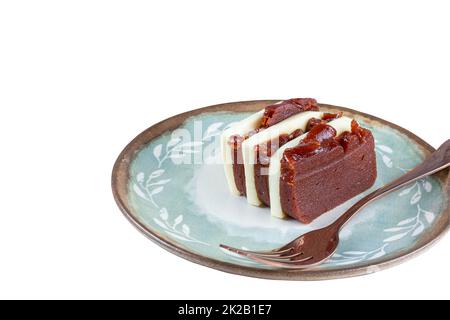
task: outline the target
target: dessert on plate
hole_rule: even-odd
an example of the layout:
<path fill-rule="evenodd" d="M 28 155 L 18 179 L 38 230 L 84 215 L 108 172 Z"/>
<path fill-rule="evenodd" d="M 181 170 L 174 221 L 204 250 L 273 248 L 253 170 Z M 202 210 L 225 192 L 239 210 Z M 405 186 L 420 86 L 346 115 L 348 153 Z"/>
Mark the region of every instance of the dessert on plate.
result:
<path fill-rule="evenodd" d="M 273 217 L 283 218 L 289 216 L 303 223 L 309 223 L 321 215 L 371 187 L 376 179 L 376 163 L 374 147 L 374 138 L 369 130 L 361 127 L 355 120 L 345 116 L 341 113 L 334 114 L 321 111 L 315 99 L 305 98 L 298 98 L 283 101 L 273 104 L 241 121 L 224 131 L 221 138 L 222 152 L 226 177 L 230 191 L 234 194 L 246 196 L 249 204 L 257 206 L 269 206 Z"/>

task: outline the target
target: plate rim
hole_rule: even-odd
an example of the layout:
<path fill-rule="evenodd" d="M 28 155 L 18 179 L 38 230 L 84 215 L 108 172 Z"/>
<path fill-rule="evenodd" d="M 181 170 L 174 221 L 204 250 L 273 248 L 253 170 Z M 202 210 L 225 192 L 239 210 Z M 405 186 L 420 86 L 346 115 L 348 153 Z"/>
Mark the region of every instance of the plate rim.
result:
<path fill-rule="evenodd" d="M 343 267 L 338 270 L 323 270 L 319 269 L 303 270 L 265 269 L 239 265 L 203 256 L 180 246 L 177 242 L 156 233 L 137 219 L 128 205 L 127 196 L 128 192 L 129 168 L 136 154 L 146 145 L 159 136 L 182 125 L 185 120 L 193 116 L 208 112 L 228 111 L 237 112 L 250 112 L 260 110 L 265 106 L 281 100 L 250 100 L 218 104 L 191 110 L 168 118 L 157 123 L 144 130 L 128 143 L 116 159 L 112 170 L 111 185 L 114 198 L 120 210 L 129 222 L 145 236 L 164 249 L 191 262 L 211 268 L 233 274 L 258 278 L 278 280 L 325 280 L 358 276 L 373 273 L 401 263 L 417 255 L 435 243 L 446 234 L 449 228 L 449 219 L 444 219 L 450 215 L 449 196 L 450 169 L 445 170 L 439 174 L 439 180 L 447 196 L 446 206 L 443 210 L 442 217 L 432 228 L 428 235 L 422 237 L 410 248 L 404 252 L 400 251 L 389 260 L 376 263 L 370 263 L 356 267 Z M 426 153 L 430 153 L 436 150 L 432 146 L 411 132 L 395 124 L 372 115 L 349 108 L 327 104 L 319 103 L 319 106 L 325 109 L 341 111 L 366 118 L 383 124 L 395 129 L 415 141 L 418 146 Z"/>

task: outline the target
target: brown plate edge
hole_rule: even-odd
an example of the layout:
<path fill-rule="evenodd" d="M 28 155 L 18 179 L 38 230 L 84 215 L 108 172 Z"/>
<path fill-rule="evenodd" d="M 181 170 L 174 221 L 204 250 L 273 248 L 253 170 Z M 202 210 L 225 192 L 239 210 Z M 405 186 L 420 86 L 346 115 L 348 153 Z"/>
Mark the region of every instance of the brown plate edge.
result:
<path fill-rule="evenodd" d="M 408 250 L 401 251 L 387 261 L 351 268 L 345 268 L 338 270 L 322 270 L 318 269 L 302 270 L 264 269 L 241 266 L 198 255 L 183 248 L 176 243 L 153 232 L 134 217 L 130 209 L 126 204 L 129 176 L 129 166 L 137 152 L 152 140 L 165 132 L 176 128 L 190 117 L 207 112 L 227 111 L 248 112 L 260 110 L 265 106 L 280 100 L 256 100 L 254 101 L 243 101 L 214 105 L 189 111 L 164 120 L 143 131 L 130 142 L 119 155 L 113 167 L 111 183 L 114 199 L 127 220 L 149 239 L 168 251 L 187 260 L 207 267 L 234 274 L 258 278 L 278 280 L 325 280 L 358 276 L 376 272 L 398 264 L 415 256 L 438 241 L 449 229 L 449 217 L 450 212 L 449 199 L 447 195 L 447 205 L 431 232 L 420 238 L 414 246 Z M 404 134 L 417 143 L 427 153 L 433 152 L 435 149 L 419 137 L 407 130 L 397 125 L 371 115 L 348 108 L 325 104 L 319 104 L 326 109 L 339 110 L 361 116 L 391 127 Z M 437 176 L 444 190 L 449 190 L 449 169 Z"/>

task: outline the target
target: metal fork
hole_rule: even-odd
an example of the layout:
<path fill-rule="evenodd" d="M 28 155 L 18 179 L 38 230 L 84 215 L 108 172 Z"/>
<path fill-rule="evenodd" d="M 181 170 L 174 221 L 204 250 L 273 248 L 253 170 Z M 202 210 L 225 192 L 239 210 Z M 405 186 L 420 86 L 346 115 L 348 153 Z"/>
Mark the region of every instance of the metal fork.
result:
<path fill-rule="evenodd" d="M 225 249 L 261 263 L 274 267 L 294 269 L 300 269 L 309 268 L 323 262 L 335 252 L 339 242 L 339 232 L 348 221 L 358 212 L 369 203 L 387 194 L 421 178 L 431 175 L 450 166 L 450 140 L 447 140 L 440 148 L 427 157 L 425 161 L 413 169 L 389 184 L 371 193 L 360 200 L 343 214 L 333 223 L 326 227 L 306 233 L 287 244 L 279 248 L 269 251 L 252 251 L 239 249 L 222 244 L 219 246 Z"/>

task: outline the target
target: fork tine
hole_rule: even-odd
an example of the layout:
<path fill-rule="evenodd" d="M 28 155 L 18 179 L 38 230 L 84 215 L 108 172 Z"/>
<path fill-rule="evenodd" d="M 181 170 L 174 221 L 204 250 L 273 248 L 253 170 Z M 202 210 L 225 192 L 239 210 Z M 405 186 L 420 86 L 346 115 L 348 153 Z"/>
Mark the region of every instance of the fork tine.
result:
<path fill-rule="evenodd" d="M 292 260 L 290 259 L 303 255 L 303 253 L 301 252 L 287 256 L 271 257 L 267 257 L 257 256 L 257 257 L 268 260 L 272 261 L 287 262 L 300 262 L 305 261 L 310 259 L 310 257 L 304 258 L 305 259 Z M 248 255 L 252 255 L 253 257 L 253 253 Z"/>
<path fill-rule="evenodd" d="M 252 251 L 244 250 L 224 245 L 221 245 L 221 247 L 230 251 L 234 253 L 236 253 L 249 258 L 257 258 L 258 260 L 269 261 L 279 262 L 290 263 L 298 263 L 309 260 L 313 257 L 307 257 L 303 259 L 293 260 L 289 259 L 294 258 L 303 254 L 302 252 L 301 252 L 286 256 L 274 256 L 272 255 L 266 256 L 254 254 L 254 252 Z M 289 250 L 285 250 L 283 251 L 287 251 Z"/>
<path fill-rule="evenodd" d="M 295 261 L 286 260 L 278 261 L 260 257 L 247 253 L 244 251 L 238 249 L 235 251 L 231 251 L 252 260 L 272 267 L 276 267 L 288 269 L 305 269 L 314 265 L 315 264 L 308 264 L 307 262 L 313 258 L 314 257 L 308 257 L 304 259 Z"/>
<path fill-rule="evenodd" d="M 220 243 L 220 247 L 228 250 L 235 253 L 242 252 L 259 256 L 264 257 L 272 257 L 280 256 L 284 253 L 290 252 L 291 248 L 280 250 L 277 249 L 269 251 L 255 251 L 240 249 L 226 245 Z"/>
<path fill-rule="evenodd" d="M 309 265 L 307 262 L 311 260 L 314 257 L 310 256 L 305 258 L 296 260 L 278 259 L 260 259 L 262 260 L 266 260 L 268 263 L 273 262 L 277 262 L 282 264 L 285 265 L 299 266 L 304 265 Z"/>

